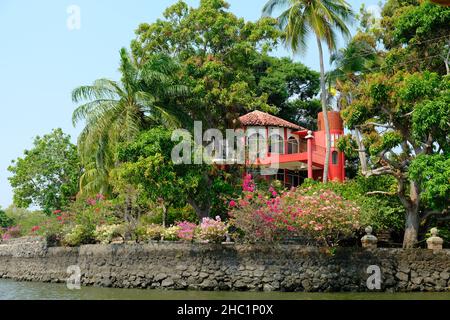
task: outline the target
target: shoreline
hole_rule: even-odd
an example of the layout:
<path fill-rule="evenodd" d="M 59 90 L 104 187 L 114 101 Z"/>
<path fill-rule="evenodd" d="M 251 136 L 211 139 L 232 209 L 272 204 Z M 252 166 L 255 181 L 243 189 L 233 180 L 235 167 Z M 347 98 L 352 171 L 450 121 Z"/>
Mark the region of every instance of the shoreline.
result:
<path fill-rule="evenodd" d="M 360 248 L 337 248 L 333 255 L 322 248 L 293 245 L 266 244 L 262 245 L 178 243 L 167 243 L 90 245 L 73 248 L 49 247 L 40 238 L 22 238 L 0 243 L 0 278 L 21 281 L 65 283 L 70 274 L 66 272 L 69 266 L 79 266 L 81 285 L 116 288 L 210 291 L 318 292 L 442 292 L 449 291 L 450 281 L 450 250 L 446 249 L 436 252 L 424 249 L 413 249 L 409 250 L 381 248 L 370 250 L 364 250 Z M 369 277 L 374 275 L 367 269 L 371 266 L 378 266 L 381 272 L 381 289 L 370 290 L 367 285 Z"/>

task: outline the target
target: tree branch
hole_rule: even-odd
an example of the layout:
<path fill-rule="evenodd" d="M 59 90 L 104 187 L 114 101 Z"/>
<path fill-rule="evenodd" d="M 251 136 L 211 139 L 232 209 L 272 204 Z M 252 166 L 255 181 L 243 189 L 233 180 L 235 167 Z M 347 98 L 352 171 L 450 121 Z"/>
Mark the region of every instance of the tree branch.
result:
<path fill-rule="evenodd" d="M 366 171 L 367 172 L 362 172 L 363 176 L 367 177 L 365 178 L 372 176 L 378 176 L 388 174 L 393 174 L 393 172 L 391 168 L 387 166 L 386 166 L 372 170 Z"/>
<path fill-rule="evenodd" d="M 426 211 L 421 215 L 421 219 L 424 220 L 431 216 L 436 215 L 441 215 L 446 216 L 448 213 L 448 208 L 441 211 L 437 210 L 435 210 Z"/>
<path fill-rule="evenodd" d="M 388 195 L 393 196 L 398 194 L 395 192 L 378 191 L 373 191 L 371 192 L 367 192 L 366 195 L 375 195 L 379 194 L 384 195 Z"/>
<path fill-rule="evenodd" d="M 361 127 L 372 126 L 381 127 L 385 128 L 394 129 L 394 126 L 388 124 L 384 124 L 372 122 L 367 122 L 369 123 L 366 123 L 362 125 L 356 126 L 357 127 Z"/>

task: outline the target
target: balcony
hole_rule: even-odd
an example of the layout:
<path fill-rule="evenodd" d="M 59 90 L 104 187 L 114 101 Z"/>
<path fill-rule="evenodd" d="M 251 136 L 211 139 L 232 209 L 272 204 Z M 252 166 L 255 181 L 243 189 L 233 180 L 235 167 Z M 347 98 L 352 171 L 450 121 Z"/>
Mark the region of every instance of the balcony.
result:
<path fill-rule="evenodd" d="M 301 139 L 299 144 L 298 140 L 291 139 L 287 140 L 278 140 L 267 148 L 267 147 L 258 150 L 252 149 L 256 152 L 251 152 L 249 146 L 246 146 L 246 155 L 247 163 L 249 164 L 265 166 L 269 166 L 273 164 L 288 164 L 292 163 L 293 165 L 297 163 L 299 167 L 301 163 L 306 164 L 308 161 L 307 140 Z M 313 166 L 318 169 L 323 168 L 326 151 L 324 147 L 313 145 Z M 283 149 L 282 153 L 277 151 Z"/>

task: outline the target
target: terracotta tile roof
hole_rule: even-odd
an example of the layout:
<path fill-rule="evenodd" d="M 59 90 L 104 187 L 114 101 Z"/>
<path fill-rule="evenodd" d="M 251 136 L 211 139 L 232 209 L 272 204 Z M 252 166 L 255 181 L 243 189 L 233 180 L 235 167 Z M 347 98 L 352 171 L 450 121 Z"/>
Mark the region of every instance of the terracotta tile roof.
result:
<path fill-rule="evenodd" d="M 239 118 L 240 121 L 243 126 L 266 126 L 285 127 L 297 130 L 307 130 L 300 126 L 277 117 L 264 112 L 258 111 L 254 111 Z"/>

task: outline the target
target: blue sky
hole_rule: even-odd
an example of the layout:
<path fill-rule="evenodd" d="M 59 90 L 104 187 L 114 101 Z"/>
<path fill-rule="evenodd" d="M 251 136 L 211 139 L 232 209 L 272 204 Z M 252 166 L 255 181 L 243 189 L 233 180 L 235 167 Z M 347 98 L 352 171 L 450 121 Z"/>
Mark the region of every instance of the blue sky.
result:
<path fill-rule="evenodd" d="M 31 148 L 33 137 L 47 133 L 58 126 L 71 135 L 74 142 L 81 129 L 72 127 L 71 114 L 74 108 L 70 95 L 73 88 L 83 84 L 89 84 L 95 79 L 105 77 L 117 80 L 118 52 L 121 47 L 128 46 L 139 23 L 153 21 L 160 17 L 166 7 L 176 2 L 175 0 L 54 0 L 30 1 L 26 0 L 0 0 L 0 202 L 0 206 L 6 207 L 12 203 L 12 192 L 7 179 L 8 175 L 7 168 L 12 160 L 22 155 L 25 148 Z M 249 20 L 255 20 L 260 17 L 262 8 L 266 0 L 229 0 L 232 12 Z M 70 31 L 67 26 L 68 13 L 67 8 L 71 5 L 77 5 L 81 10 L 81 29 Z M 317 52 L 315 48 L 315 43 L 312 39 L 310 48 L 305 56 L 294 58 L 312 68 L 318 70 Z M 376 6 L 379 0 L 352 0 L 348 3 L 357 11 L 363 2 L 368 6 Z M 282 48 L 276 55 L 290 55 Z M 186 0 L 192 6 L 198 4 L 198 0 Z"/>

